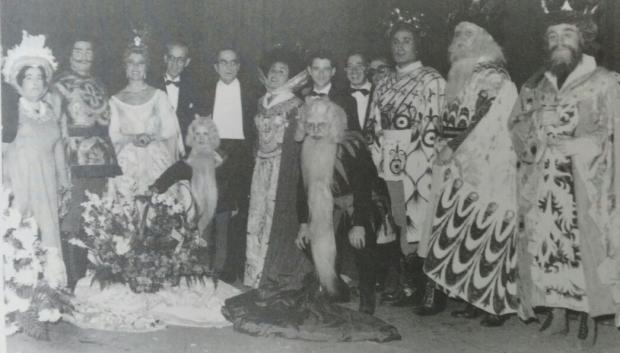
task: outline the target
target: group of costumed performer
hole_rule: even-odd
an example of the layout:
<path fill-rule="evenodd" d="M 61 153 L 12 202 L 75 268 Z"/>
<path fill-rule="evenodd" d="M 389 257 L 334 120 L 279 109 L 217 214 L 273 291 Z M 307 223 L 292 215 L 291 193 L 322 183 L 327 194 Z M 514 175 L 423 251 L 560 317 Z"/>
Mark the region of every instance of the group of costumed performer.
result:
<path fill-rule="evenodd" d="M 301 116 L 295 138 L 302 143 L 301 158 L 301 171 L 302 177 L 299 181 L 298 208 L 300 228 L 296 243 L 304 252 L 299 251 L 297 256 L 306 256 L 312 258 L 316 273 L 307 275 L 302 288 L 282 290 L 265 287 L 228 299 L 223 309 L 225 316 L 234 323 L 235 329 L 255 335 L 271 335 L 312 340 L 339 340 L 343 341 L 364 340 L 387 341 L 401 338 L 394 327 L 370 315 L 374 312 L 374 305 L 376 229 L 385 218 L 382 212 L 386 207 L 373 200 L 373 194 L 386 195 L 386 190 L 372 190 L 369 185 L 384 185 L 378 181 L 377 173 L 361 134 L 346 131 L 346 114 L 343 109 L 326 98 L 309 100 L 302 108 Z M 339 277 L 338 262 L 344 246 L 354 246 L 360 278 L 360 313 L 334 304 L 350 300 L 348 289 Z M 376 196 L 375 200 L 386 200 Z"/>

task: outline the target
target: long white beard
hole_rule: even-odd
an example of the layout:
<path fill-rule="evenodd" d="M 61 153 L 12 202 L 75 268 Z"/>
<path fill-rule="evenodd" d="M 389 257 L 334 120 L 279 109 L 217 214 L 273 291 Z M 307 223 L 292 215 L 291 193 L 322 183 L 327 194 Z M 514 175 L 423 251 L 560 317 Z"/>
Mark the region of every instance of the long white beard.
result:
<path fill-rule="evenodd" d="M 197 206 L 197 210 L 195 218 L 201 235 L 204 232 L 215 213 L 218 197 L 218 192 L 216 183 L 215 166 L 215 160 L 213 152 L 200 151 L 193 149 L 186 162 L 192 167 L 191 191 Z"/>
<path fill-rule="evenodd" d="M 475 66 L 479 58 L 467 58 L 461 59 L 452 63 L 448 76 L 448 80 L 446 84 L 445 95 L 446 93 L 446 102 L 451 102 L 458 97 L 459 93 L 464 89 L 468 81 L 471 77 Z"/>
<path fill-rule="evenodd" d="M 310 137 L 306 137 L 303 144 L 301 157 L 302 167 L 302 172 L 308 196 L 309 220 L 309 227 L 312 256 L 318 278 L 321 284 L 331 296 L 338 295 L 338 281 L 335 267 L 336 259 L 336 245 L 333 220 L 333 197 L 331 188 L 337 148 L 335 143 L 329 142 L 325 139 L 317 140 Z"/>

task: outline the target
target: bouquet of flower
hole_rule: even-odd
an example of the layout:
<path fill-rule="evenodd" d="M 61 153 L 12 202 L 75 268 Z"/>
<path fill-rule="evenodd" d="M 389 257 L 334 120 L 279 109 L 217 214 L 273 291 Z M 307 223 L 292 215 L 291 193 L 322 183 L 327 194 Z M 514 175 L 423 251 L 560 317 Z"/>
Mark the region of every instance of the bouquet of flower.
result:
<path fill-rule="evenodd" d="M 3 236 L 0 248 L 4 260 L 5 306 L 6 314 L 5 318 L 6 332 L 9 335 L 17 332 L 21 329 L 30 336 L 40 339 L 49 339 L 49 323 L 57 322 L 61 317 L 61 312 L 70 311 L 69 297 L 67 293 L 59 289 L 51 288 L 43 277 L 43 269 L 45 265 L 45 252 L 40 245 L 37 225 L 32 217 L 24 218 L 13 204 L 13 197 L 9 190 L 3 189 L 0 196 L 0 232 Z"/>
<path fill-rule="evenodd" d="M 179 201 L 168 194 L 149 196 L 139 196 L 132 200 L 107 196 L 103 197 L 87 192 L 88 200 L 83 205 L 84 234 L 79 238 L 70 239 L 71 244 L 88 249 L 88 258 L 94 274 L 93 281 L 99 282 L 102 287 L 112 283 L 128 284 L 134 292 L 157 292 L 165 283 L 178 284 L 182 276 L 188 280 L 201 279 L 209 275 L 209 268 L 205 261 L 206 243 L 197 230 L 187 219 L 185 210 Z"/>

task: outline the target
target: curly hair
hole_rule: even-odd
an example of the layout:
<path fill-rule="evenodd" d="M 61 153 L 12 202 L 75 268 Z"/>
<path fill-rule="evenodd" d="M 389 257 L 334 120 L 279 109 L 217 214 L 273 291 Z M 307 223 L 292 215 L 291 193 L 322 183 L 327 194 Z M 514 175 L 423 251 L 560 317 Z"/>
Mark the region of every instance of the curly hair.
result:
<path fill-rule="evenodd" d="M 220 144 L 220 139 L 216 124 L 215 124 L 210 116 L 206 117 L 199 117 L 193 120 L 190 124 L 188 128 L 187 134 L 186 141 L 187 146 L 193 147 L 195 140 L 195 133 L 196 129 L 200 126 L 206 127 L 209 134 L 209 139 L 211 147 L 214 150 L 218 148 Z"/>
<path fill-rule="evenodd" d="M 292 76 L 304 69 L 303 68 L 302 60 L 299 54 L 292 50 L 282 46 L 277 46 L 271 50 L 264 55 L 260 62 L 260 68 L 266 73 L 269 71 L 272 65 L 279 62 L 287 65 L 289 70 L 290 75 Z"/>

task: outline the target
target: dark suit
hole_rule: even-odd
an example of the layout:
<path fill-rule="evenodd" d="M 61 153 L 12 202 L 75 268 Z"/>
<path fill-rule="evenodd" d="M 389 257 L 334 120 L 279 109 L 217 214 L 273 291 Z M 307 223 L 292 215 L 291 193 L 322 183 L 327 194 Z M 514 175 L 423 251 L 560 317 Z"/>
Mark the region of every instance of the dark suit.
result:
<path fill-rule="evenodd" d="M 357 104 L 355 99 L 345 90 L 338 89 L 339 88 L 332 86 L 328 94 L 329 99 L 337 104 L 344 109 L 347 116 L 347 129 L 350 130 L 361 131 L 361 125 L 360 127 L 357 111 Z M 311 94 L 313 90 L 313 86 L 312 85 L 304 87 L 301 92 L 304 99 Z"/>
<path fill-rule="evenodd" d="M 190 77 L 193 77 L 185 72 L 181 74 L 179 84 L 178 102 L 177 103 L 176 112 L 184 142 L 186 139 L 188 127 L 193 120 L 196 113 L 199 113 L 198 109 L 200 106 L 202 89 L 198 81 Z M 158 81 L 154 82 L 154 86 L 161 89 L 166 93 L 165 77 L 161 77 Z"/>
<path fill-rule="evenodd" d="M 223 164 L 217 168 L 216 174 L 219 198 L 214 224 L 214 231 L 220 233 L 226 233 L 228 240 L 228 260 L 223 273 L 228 279 L 233 280 L 243 274 L 245 260 L 246 232 L 251 180 L 254 162 L 253 157 L 253 150 L 256 143 L 257 133 L 254 120 L 258 103 L 258 99 L 249 85 L 240 78 L 240 93 L 242 109 L 242 119 L 244 139 L 221 139 L 220 147 L 218 151 L 224 159 Z M 207 114 L 212 114 L 215 104 L 216 91 L 218 79 L 211 79 L 206 84 L 200 111 Z M 240 212 L 231 222 L 231 212 L 234 208 Z"/>

